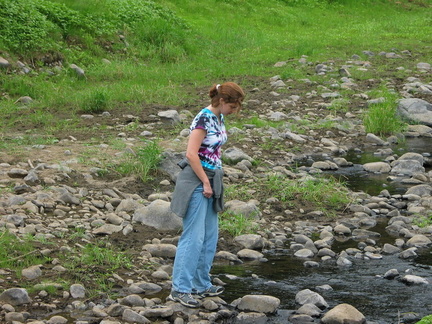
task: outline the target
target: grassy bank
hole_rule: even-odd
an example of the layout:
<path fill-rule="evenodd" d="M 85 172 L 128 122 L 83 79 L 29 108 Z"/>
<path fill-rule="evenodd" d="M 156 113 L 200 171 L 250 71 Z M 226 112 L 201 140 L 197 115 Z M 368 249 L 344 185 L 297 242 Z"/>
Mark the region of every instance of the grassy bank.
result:
<path fill-rule="evenodd" d="M 430 60 L 432 55 L 428 49 L 432 32 L 431 1 L 352 1 L 286 0 L 258 1 L 226 0 L 222 1 L 206 0 L 198 3 L 185 1 L 99 1 L 96 9 L 94 2 L 65 0 L 19 1 L 12 3 L 2 0 L 5 9 L 0 16 L 0 27 L 5 31 L 0 37 L 1 56 L 14 64 L 6 71 L 2 71 L 0 84 L 2 91 L 0 126 L 3 133 L 18 123 L 48 134 L 73 126 L 78 114 L 121 107 L 127 111 L 141 111 L 146 104 L 186 106 L 196 100 L 188 90 L 208 85 L 216 81 L 235 80 L 246 86 L 253 86 L 251 77 L 268 77 L 278 73 L 287 78 L 302 78 L 306 72 L 290 64 L 276 71 L 273 66 L 278 61 L 296 62 L 305 54 L 310 62 L 321 62 L 337 58 L 346 59 L 365 50 L 377 52 L 398 49 L 422 53 L 422 60 Z M 31 114 L 22 113 L 15 102 L 22 96 L 31 96 L 34 100 Z M 20 60 L 32 70 L 27 74 L 17 74 L 16 60 Z M 84 70 L 85 76 L 78 75 L 70 68 L 70 64 L 75 64 Z"/>

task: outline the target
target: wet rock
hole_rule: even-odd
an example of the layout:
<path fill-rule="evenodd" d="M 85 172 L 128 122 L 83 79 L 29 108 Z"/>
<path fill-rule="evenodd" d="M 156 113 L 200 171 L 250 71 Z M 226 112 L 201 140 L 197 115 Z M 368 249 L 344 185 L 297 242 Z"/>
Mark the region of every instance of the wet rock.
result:
<path fill-rule="evenodd" d="M 423 284 L 428 285 L 429 283 L 429 281 L 425 278 L 420 277 L 415 275 L 411 275 L 409 274 L 404 276 L 399 280 L 407 284 Z"/>
<path fill-rule="evenodd" d="M 267 323 L 267 317 L 264 313 L 254 312 L 241 312 L 236 316 L 235 323 L 238 324 L 263 324 Z"/>
<path fill-rule="evenodd" d="M 239 303 L 236 307 L 240 310 L 245 310 L 254 312 L 265 313 L 275 313 L 280 304 L 280 300 L 276 297 L 265 295 L 246 295 L 241 298 Z"/>
<path fill-rule="evenodd" d="M 366 137 L 366 141 L 377 145 L 386 145 L 386 142 L 374 134 L 370 133 L 368 133 Z"/>
<path fill-rule="evenodd" d="M 263 254 L 257 251 L 248 249 L 243 249 L 237 252 L 237 256 L 241 259 L 261 259 L 265 256 Z"/>
<path fill-rule="evenodd" d="M 254 234 L 243 234 L 245 235 L 235 236 L 234 241 L 238 243 L 245 248 L 255 250 L 262 249 L 265 245 L 265 241 L 260 235 Z"/>
<path fill-rule="evenodd" d="M 335 226 L 334 231 L 336 234 L 345 235 L 350 235 L 351 233 L 351 229 L 346 226 L 342 224 L 339 224 Z"/>
<path fill-rule="evenodd" d="M 309 249 L 304 248 L 299 250 L 294 253 L 294 256 L 300 258 L 310 258 L 314 256 L 314 252 Z"/>
<path fill-rule="evenodd" d="M 383 247 L 382 253 L 383 252 L 384 254 L 388 254 L 390 255 L 399 253 L 401 250 L 400 248 L 395 246 L 388 243 L 385 243 Z"/>
<path fill-rule="evenodd" d="M 391 167 L 388 163 L 384 162 L 371 162 L 363 165 L 363 167 L 366 171 L 370 172 L 379 173 L 388 173 L 390 172 L 392 168 Z"/>
<path fill-rule="evenodd" d="M 416 234 L 407 241 L 406 244 L 409 247 L 426 247 L 432 244 L 432 242 L 429 238 L 424 235 L 420 234 Z"/>
<path fill-rule="evenodd" d="M 317 305 L 311 304 L 304 304 L 298 309 L 297 309 L 296 313 L 308 315 L 312 317 L 319 317 L 321 314 L 321 309 L 316 306 Z"/>
<path fill-rule="evenodd" d="M 68 323 L 68 319 L 65 318 L 65 317 L 57 315 L 56 315 L 52 317 L 47 321 L 47 324 L 64 324 Z"/>
<path fill-rule="evenodd" d="M 305 290 L 302 290 L 296 294 L 295 299 L 296 303 L 301 304 L 299 305 L 311 304 L 316 306 L 321 309 L 324 309 L 328 307 L 327 303 L 321 295 L 308 289 L 303 289 Z"/>
<path fill-rule="evenodd" d="M 348 304 L 340 304 L 335 307 L 326 313 L 321 320 L 322 323 L 327 324 L 344 324 L 348 323 L 353 324 L 361 324 L 366 323 L 366 319 L 363 314 L 354 307 Z"/>

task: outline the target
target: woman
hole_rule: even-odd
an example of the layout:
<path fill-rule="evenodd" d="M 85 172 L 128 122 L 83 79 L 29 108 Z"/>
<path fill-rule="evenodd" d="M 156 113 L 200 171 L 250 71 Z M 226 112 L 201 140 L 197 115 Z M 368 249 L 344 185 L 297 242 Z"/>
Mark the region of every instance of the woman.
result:
<path fill-rule="evenodd" d="M 223 291 L 224 287 L 212 285 L 209 272 L 211 268 L 217 245 L 218 237 L 218 218 L 217 213 L 223 209 L 223 176 L 221 156 L 221 147 L 227 140 L 227 135 L 224 123 L 224 116 L 237 112 L 241 109 L 241 104 L 245 96 L 244 92 L 240 86 L 232 82 L 227 82 L 222 84 L 214 85 L 209 92 L 211 100 L 210 105 L 200 111 L 193 120 L 190 128 L 191 132 L 189 137 L 185 159 L 178 165 L 183 168 L 178 177 L 171 204 L 171 210 L 183 219 L 183 232 L 178 243 L 174 264 L 172 289 L 168 299 L 179 302 L 188 307 L 197 307 L 200 303 L 194 298 L 200 298 L 220 295 Z"/>

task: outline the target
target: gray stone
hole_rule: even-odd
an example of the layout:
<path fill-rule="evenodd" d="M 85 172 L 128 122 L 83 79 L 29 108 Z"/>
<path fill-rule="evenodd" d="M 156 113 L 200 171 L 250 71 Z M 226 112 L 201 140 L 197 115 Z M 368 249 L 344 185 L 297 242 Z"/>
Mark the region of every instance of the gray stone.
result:
<path fill-rule="evenodd" d="M 321 320 L 322 323 L 327 324 L 348 324 L 346 323 L 355 324 L 362 324 L 367 322 L 365 316 L 354 307 L 348 304 L 340 304 L 335 307 L 326 313 Z"/>
<path fill-rule="evenodd" d="M 265 313 L 275 313 L 280 304 L 280 300 L 276 297 L 265 295 L 247 295 L 242 297 L 237 307 L 240 310 L 245 310 L 254 312 Z"/>

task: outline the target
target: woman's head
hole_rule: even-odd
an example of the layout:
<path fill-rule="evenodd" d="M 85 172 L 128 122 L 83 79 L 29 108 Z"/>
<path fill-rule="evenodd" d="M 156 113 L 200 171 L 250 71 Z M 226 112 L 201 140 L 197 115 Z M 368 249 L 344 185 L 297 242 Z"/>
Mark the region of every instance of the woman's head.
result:
<path fill-rule="evenodd" d="M 209 95 L 211 99 L 211 105 L 214 107 L 218 107 L 221 102 L 221 99 L 223 99 L 223 102 L 228 103 L 236 104 L 239 110 L 240 110 L 245 94 L 243 90 L 240 86 L 233 82 L 226 82 L 222 84 L 213 85 L 209 92 Z"/>

